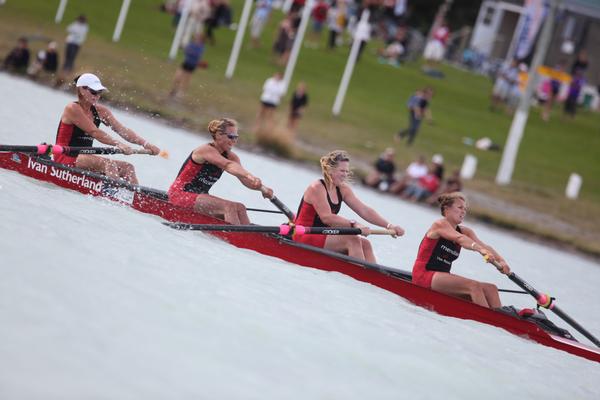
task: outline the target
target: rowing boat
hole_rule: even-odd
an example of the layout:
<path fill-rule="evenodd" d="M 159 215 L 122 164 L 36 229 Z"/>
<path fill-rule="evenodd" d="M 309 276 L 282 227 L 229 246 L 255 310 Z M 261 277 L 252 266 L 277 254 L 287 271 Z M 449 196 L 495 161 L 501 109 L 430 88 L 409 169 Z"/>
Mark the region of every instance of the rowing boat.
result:
<path fill-rule="evenodd" d="M 249 249 L 293 263 L 326 271 L 335 271 L 394 293 L 418 305 L 443 315 L 476 321 L 499 327 L 519 336 L 533 340 L 543 345 L 555 348 L 600 363 L 600 348 L 594 347 L 545 331 L 535 324 L 461 299 L 449 296 L 412 284 L 408 272 L 357 260 L 347 256 L 292 241 L 283 236 L 274 234 L 216 231 L 210 233 L 238 247 Z M 58 164 L 46 158 L 15 152 L 0 153 L 0 167 L 38 180 L 47 182 L 88 195 L 102 197 L 122 204 L 144 213 L 156 215 L 167 221 L 191 224 L 226 224 L 221 220 L 170 204 L 167 194 L 162 191 L 113 179 L 91 172 Z"/>

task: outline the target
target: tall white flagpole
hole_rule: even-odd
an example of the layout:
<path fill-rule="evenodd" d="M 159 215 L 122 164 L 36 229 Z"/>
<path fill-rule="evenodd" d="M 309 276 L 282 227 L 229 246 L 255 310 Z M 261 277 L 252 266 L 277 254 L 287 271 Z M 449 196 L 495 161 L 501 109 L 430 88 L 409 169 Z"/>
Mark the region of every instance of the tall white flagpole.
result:
<path fill-rule="evenodd" d="M 366 7 L 362 14 L 361 19 L 357 25 L 352 46 L 337 94 L 334 103 L 332 111 L 333 115 L 337 117 L 340 114 L 347 90 L 359 52 L 360 46 L 362 41 L 368 39 L 370 26 L 368 21 L 370 12 Z"/>
<path fill-rule="evenodd" d="M 176 31 L 169 54 L 169 59 L 174 60 L 177 55 L 178 49 L 180 45 L 182 37 L 186 24 L 191 6 L 191 0 L 185 0 L 179 22 Z"/>
<path fill-rule="evenodd" d="M 61 22 L 63 17 L 64 13 L 68 0 L 61 0 L 59 4 L 55 18 L 55 23 L 57 24 Z"/>
<path fill-rule="evenodd" d="M 226 71 L 225 76 L 228 79 L 232 78 L 234 73 L 244 37 L 246 28 L 250 17 L 250 11 L 252 6 L 253 0 L 245 0 L 245 1 L 241 17 L 239 22 L 238 27 Z"/>
<path fill-rule="evenodd" d="M 287 92 L 295 67 L 299 53 L 301 47 L 312 9 L 314 5 L 314 0 L 307 0 L 304 7 L 302 14 L 300 25 L 294 41 L 289 60 L 288 61 L 284 75 L 284 86 L 285 88 L 284 93 Z"/>
<path fill-rule="evenodd" d="M 123 0 L 122 6 L 120 12 L 115 29 L 112 40 L 117 43 L 120 39 L 123 27 L 126 20 L 131 1 L 132 0 Z"/>
<path fill-rule="evenodd" d="M 521 98 L 514 115 L 501 161 L 496 177 L 496 183 L 500 185 L 508 185 L 511 181 L 513 172 L 519 147 L 523 136 L 529 113 L 530 104 L 534 89 L 537 86 L 538 76 L 537 68 L 543 63 L 551 40 L 554 23 L 558 0 L 550 0 L 550 9 L 548 10 L 539 41 L 529 71 L 529 77 L 525 92 Z"/>

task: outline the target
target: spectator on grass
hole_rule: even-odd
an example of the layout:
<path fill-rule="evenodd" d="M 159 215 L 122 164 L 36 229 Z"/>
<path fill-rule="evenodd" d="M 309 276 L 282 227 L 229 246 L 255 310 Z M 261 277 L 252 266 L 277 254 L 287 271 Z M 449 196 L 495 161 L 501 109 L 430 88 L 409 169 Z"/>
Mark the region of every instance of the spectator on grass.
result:
<path fill-rule="evenodd" d="M 329 6 L 326 0 L 317 0 L 313 8 L 311 13 L 312 23 L 312 29 L 306 44 L 309 44 L 309 48 L 310 47 L 318 48 L 320 43 L 321 35 L 324 26 L 327 20 L 327 17 Z"/>
<path fill-rule="evenodd" d="M 270 16 L 273 4 L 273 0 L 258 0 L 256 3 L 254 12 L 251 20 L 250 33 L 253 48 L 257 48 L 260 47 L 260 37 L 267 22 Z"/>
<path fill-rule="evenodd" d="M 293 26 L 293 15 L 291 13 L 280 22 L 278 29 L 277 37 L 273 46 L 273 51 L 275 58 L 276 65 L 282 66 L 286 65 L 293 45 L 295 30 Z"/>
<path fill-rule="evenodd" d="M 225 26 L 229 27 L 232 23 L 232 10 L 228 0 L 213 0 L 212 5 L 212 11 L 209 17 L 206 19 L 205 24 L 206 30 L 205 35 L 210 44 L 214 46 L 216 44 L 216 40 L 214 34 L 214 30 L 221 26 Z"/>
<path fill-rule="evenodd" d="M 192 74 L 201 62 L 205 47 L 204 35 L 201 33 L 197 33 L 194 37 L 192 41 L 184 48 L 184 60 L 181 66 L 176 72 L 171 90 L 169 94 L 170 98 L 181 97 L 187 89 L 191 80 Z"/>
<path fill-rule="evenodd" d="M 407 142 L 407 146 L 412 145 L 423 119 L 432 120 L 429 104 L 433 96 L 433 88 L 427 87 L 421 90 L 417 90 L 409 99 L 407 105 L 409 113 L 409 127 L 399 131 L 395 137 L 397 141 L 404 139 L 402 138 L 408 137 Z"/>
<path fill-rule="evenodd" d="M 396 170 L 396 166 L 394 161 L 395 153 L 394 148 L 388 147 L 381 154 L 374 164 L 374 167 L 363 180 L 364 184 L 376 188 L 383 191 L 387 191 L 395 181 L 394 174 Z"/>
<path fill-rule="evenodd" d="M 86 16 L 81 14 L 76 20 L 67 27 L 68 35 L 66 39 L 66 43 L 65 58 L 62 70 L 66 72 L 69 72 L 73 70 L 75 61 L 80 49 L 86 38 L 89 28 Z"/>
<path fill-rule="evenodd" d="M 57 46 L 56 42 L 52 41 L 48 43 L 46 50 L 40 50 L 37 55 L 36 59 L 29 68 L 27 72 L 34 79 L 39 78 L 41 72 L 42 73 L 53 75 L 57 72 L 59 62 L 58 55 L 56 50 Z"/>
<path fill-rule="evenodd" d="M 502 104 L 507 109 L 509 99 L 516 87 L 518 87 L 519 81 L 519 76 L 518 63 L 516 59 L 514 59 L 508 64 L 506 64 L 501 67 L 497 75 L 493 89 L 491 99 L 490 110 L 494 111 Z"/>
<path fill-rule="evenodd" d="M 306 84 L 302 81 L 298 83 L 298 84 L 292 96 L 290 104 L 290 109 L 288 121 L 288 128 L 293 135 L 295 134 L 297 126 L 299 121 L 302 116 L 303 111 L 308 104 L 308 96 L 306 90 Z"/>
<path fill-rule="evenodd" d="M 282 97 L 285 93 L 285 83 L 283 80 L 283 76 L 281 72 L 276 72 L 274 75 L 266 80 L 263 86 L 262 93 L 260 98 L 261 106 L 255 122 L 254 132 L 258 132 L 264 128 L 269 132 L 272 130 L 274 121 L 274 113 L 280 102 Z"/>
<path fill-rule="evenodd" d="M 440 179 L 435 172 L 435 167 L 433 164 L 428 170 L 428 172 L 423 176 L 409 183 L 402 193 L 401 197 L 410 201 L 415 202 L 424 200 L 437 191 L 440 185 Z"/>
<path fill-rule="evenodd" d="M 571 75 L 575 75 L 576 71 L 581 71 L 583 75 L 587 69 L 589 64 L 589 62 L 587 52 L 584 48 L 578 52 L 578 53 L 576 58 L 571 68 Z"/>
<path fill-rule="evenodd" d="M 565 65 L 565 61 L 561 60 L 553 69 L 551 72 L 552 75 L 543 83 L 545 91 L 546 98 L 544 104 L 542 112 L 542 119 L 545 121 L 549 121 L 551 112 L 554 104 L 558 99 L 562 83 L 559 76 L 560 74 L 564 73 Z"/>
<path fill-rule="evenodd" d="M 452 172 L 451 176 L 446 179 L 443 184 L 440 185 L 437 191 L 430 195 L 426 200 L 427 203 L 431 205 L 437 205 L 437 202 L 440 195 L 445 194 L 462 191 L 463 185 L 460 175 L 460 170 L 457 169 Z"/>
<path fill-rule="evenodd" d="M 193 0 L 190 5 L 188 17 L 186 22 L 182 40 L 181 41 L 181 47 L 185 48 L 193 39 L 197 35 L 204 32 L 206 20 L 210 17 L 212 10 L 209 0 Z"/>
<path fill-rule="evenodd" d="M 348 15 L 346 0 L 333 0 L 331 7 L 328 9 L 327 18 L 327 24 L 329 31 L 328 44 L 328 48 L 332 50 L 336 48 L 340 43 L 342 39 L 341 34 L 342 34 L 347 22 L 347 13 Z"/>
<path fill-rule="evenodd" d="M 425 159 L 424 155 L 419 155 L 417 159 L 411 163 L 410 163 L 401 179 L 392 184 L 389 191 L 396 194 L 401 193 L 405 190 L 408 185 L 415 182 L 419 179 L 424 176 L 428 173 L 428 168 Z"/>
<path fill-rule="evenodd" d="M 445 20 L 442 20 L 440 24 L 433 29 L 433 34 L 431 39 L 427 44 L 424 51 L 425 64 L 423 70 L 427 72 L 434 70 L 438 65 L 445 55 L 447 43 L 450 35 L 450 31 Z"/>
<path fill-rule="evenodd" d="M 577 103 L 580 94 L 584 83 L 583 72 L 582 70 L 576 70 L 568 89 L 568 94 L 564 104 L 564 114 L 574 119 L 576 113 Z"/>
<path fill-rule="evenodd" d="M 4 60 L 2 65 L 2 69 L 12 72 L 24 74 L 27 70 L 28 64 L 29 66 L 30 52 L 28 46 L 28 40 L 24 37 L 20 37 L 17 41 L 17 45 L 11 50 Z"/>

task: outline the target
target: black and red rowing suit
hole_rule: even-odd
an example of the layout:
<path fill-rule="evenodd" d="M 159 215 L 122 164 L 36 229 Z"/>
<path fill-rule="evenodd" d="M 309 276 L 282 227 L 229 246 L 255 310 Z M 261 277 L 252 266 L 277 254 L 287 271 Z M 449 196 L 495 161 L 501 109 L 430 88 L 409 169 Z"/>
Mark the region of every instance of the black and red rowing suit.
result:
<path fill-rule="evenodd" d="M 453 261 L 459 257 L 461 246 L 454 242 L 441 237 L 437 239 L 433 239 L 429 238 L 425 235 L 420 244 L 416 260 L 413 267 L 412 282 L 420 286 L 430 288 L 432 279 L 435 272 L 450 272 Z M 458 225 L 455 231 L 463 233 Z"/>
<path fill-rule="evenodd" d="M 219 179 L 222 176 L 223 170 L 217 166 L 206 161 L 199 163 L 195 162 L 192 158 L 193 151 L 183 164 L 175 180 L 168 190 L 169 200 L 174 204 L 184 207 L 193 208 L 198 194 L 207 194 L 212 187 Z M 220 154 L 228 159 L 228 152 L 226 151 Z M 214 147 L 212 143 L 210 145 Z"/>
<path fill-rule="evenodd" d="M 305 202 L 303 197 L 299 206 L 296 218 L 294 224 L 309 227 L 326 227 L 327 225 L 322 222 L 313 205 Z M 318 247 L 323 248 L 326 240 L 326 235 L 314 234 L 307 234 L 303 235 L 294 235 L 293 240 Z M 340 188 L 336 186 L 336 191 L 339 203 L 333 203 L 330 197 L 325 183 L 323 179 L 319 180 L 325 188 L 330 209 L 333 214 L 339 214 L 343 200 Z"/>
<path fill-rule="evenodd" d="M 55 144 L 57 145 L 74 147 L 93 147 L 94 138 L 74 124 L 67 124 L 62 122 L 61 120 L 58 127 Z M 68 165 L 75 165 L 76 157 L 60 154 L 52 156 L 56 162 Z M 98 128 L 103 121 L 102 121 L 96 108 L 93 105 L 89 108 L 92 113 L 93 123 Z"/>

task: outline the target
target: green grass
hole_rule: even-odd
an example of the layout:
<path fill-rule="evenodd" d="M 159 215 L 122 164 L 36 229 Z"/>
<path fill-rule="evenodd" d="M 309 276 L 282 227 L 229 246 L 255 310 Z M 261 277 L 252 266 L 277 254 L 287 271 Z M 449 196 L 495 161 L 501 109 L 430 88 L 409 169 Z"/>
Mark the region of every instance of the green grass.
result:
<path fill-rule="evenodd" d="M 464 136 L 477 138 L 487 136 L 503 146 L 512 118 L 502 113 L 491 113 L 488 109 L 492 82 L 488 79 L 450 67 L 442 67 L 447 78 L 437 81 L 422 74 L 418 62 L 398 68 L 379 64 L 374 53 L 379 44 L 371 41 L 354 71 L 341 116 L 333 118 L 331 110 L 347 57 L 347 46 L 332 52 L 321 49 L 302 48 L 292 84 L 300 80 L 307 81 L 311 103 L 300 125 L 299 138 L 322 149 L 345 148 L 357 157 L 369 160 L 390 144 L 396 147 L 400 166 L 405 166 L 418 154 L 443 153 L 450 170 L 460 166 L 466 152 L 478 156 L 477 176 L 468 186 L 521 205 L 525 205 L 574 223 L 583 230 L 600 233 L 598 226 L 600 211 L 600 114 L 580 111 L 575 120 L 563 120 L 557 108 L 550 123 L 542 122 L 537 109 L 532 109 L 520 149 L 512 185 L 498 188 L 493 182 L 502 153 L 478 151 L 461 143 Z M 271 62 L 271 47 L 281 12 L 275 11 L 263 37 L 263 47 L 257 50 L 249 47 L 247 35 L 234 77 L 230 82 L 223 77 L 235 32 L 225 28 L 216 30 L 217 46 L 208 46 L 205 56 L 210 68 L 195 72 L 191 89 L 182 104 L 165 103 L 164 99 L 179 61 L 169 62 L 167 58 L 174 32 L 170 16 L 159 11 L 160 0 L 137 0 L 132 3 L 121 41 L 115 45 L 111 39 L 122 0 L 69 0 L 62 24 L 53 23 L 58 0 L 9 0 L 0 10 L 0 54 L 5 54 L 19 35 L 42 35 L 63 41 L 65 36 L 65 27 L 81 13 L 88 15 L 91 31 L 77 62 L 80 70 L 91 70 L 101 74 L 104 82 L 111 89 L 110 100 L 155 113 L 202 131 L 209 120 L 227 114 L 241 121 L 243 130 L 251 128 L 258 106 L 258 98 L 263 81 L 279 68 Z M 434 86 L 435 94 L 432 102 L 433 124 L 423 124 L 413 148 L 392 144 L 392 134 L 407 124 L 406 102 L 413 90 L 426 85 Z M 571 172 L 582 174 L 583 184 L 579 201 L 564 200 L 564 188 Z M 234 21 L 241 14 L 241 0 L 234 0 Z M 32 42 L 31 46 L 35 51 L 43 46 L 42 42 Z M 284 119 L 288 109 L 281 107 L 279 118 Z"/>

